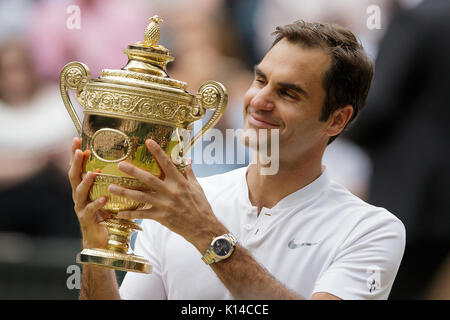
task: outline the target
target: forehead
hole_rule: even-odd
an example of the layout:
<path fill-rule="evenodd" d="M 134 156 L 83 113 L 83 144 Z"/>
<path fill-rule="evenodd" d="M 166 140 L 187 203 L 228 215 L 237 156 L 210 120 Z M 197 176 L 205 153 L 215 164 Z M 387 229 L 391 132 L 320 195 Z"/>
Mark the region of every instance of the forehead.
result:
<path fill-rule="evenodd" d="M 328 70 L 331 62 L 331 57 L 323 48 L 310 48 L 296 43 L 292 43 L 285 39 L 283 39 L 270 49 L 259 65 L 259 68 L 269 77 L 276 81 L 283 82 L 288 82 L 302 85 L 309 89 L 313 86 L 318 85 L 322 86 L 322 81 L 324 73 Z"/>

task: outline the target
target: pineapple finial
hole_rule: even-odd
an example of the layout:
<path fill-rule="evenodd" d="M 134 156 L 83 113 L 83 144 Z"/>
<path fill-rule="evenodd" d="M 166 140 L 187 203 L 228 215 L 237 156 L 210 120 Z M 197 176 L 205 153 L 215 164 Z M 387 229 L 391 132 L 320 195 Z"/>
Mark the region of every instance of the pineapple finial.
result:
<path fill-rule="evenodd" d="M 148 19 L 151 20 L 144 33 L 144 41 L 145 45 L 150 47 L 153 46 L 157 45 L 160 39 L 160 30 L 159 23 L 164 21 L 157 15 L 155 15 L 152 17 Z"/>

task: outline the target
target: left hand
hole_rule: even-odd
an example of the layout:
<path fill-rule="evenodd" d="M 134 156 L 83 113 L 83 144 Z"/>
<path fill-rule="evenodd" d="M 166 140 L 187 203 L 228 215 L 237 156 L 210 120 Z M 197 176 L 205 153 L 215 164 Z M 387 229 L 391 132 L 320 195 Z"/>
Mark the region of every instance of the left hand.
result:
<path fill-rule="evenodd" d="M 180 173 L 170 159 L 156 142 L 152 140 L 147 140 L 146 145 L 163 172 L 163 179 L 158 178 L 149 172 L 126 162 L 121 162 L 118 167 L 123 172 L 136 178 L 150 187 L 152 191 L 146 192 L 128 189 L 115 185 L 110 185 L 109 192 L 143 203 L 152 204 L 151 208 L 146 210 L 124 211 L 118 213 L 118 218 L 135 219 L 153 219 L 173 231 L 177 233 L 202 250 L 205 244 L 209 244 L 213 237 L 227 232 L 226 228 L 218 221 L 205 195 L 192 170 L 191 165 L 187 166 L 184 175 Z M 208 239 L 202 244 L 198 243 L 200 239 Z"/>

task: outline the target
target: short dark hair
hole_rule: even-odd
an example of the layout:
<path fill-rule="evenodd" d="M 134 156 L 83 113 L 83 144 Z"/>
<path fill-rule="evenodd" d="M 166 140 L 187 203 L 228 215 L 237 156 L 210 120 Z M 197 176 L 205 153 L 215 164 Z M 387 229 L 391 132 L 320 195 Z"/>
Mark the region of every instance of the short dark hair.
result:
<path fill-rule="evenodd" d="M 324 75 L 322 83 L 326 94 L 321 116 L 319 121 L 326 121 L 333 112 L 347 105 L 353 105 L 353 114 L 347 125 L 353 121 L 359 112 L 364 106 L 370 87 L 373 75 L 374 69 L 373 63 L 364 50 L 364 48 L 351 31 L 338 25 L 321 23 L 311 23 L 300 20 L 291 24 L 277 27 L 274 33 L 275 37 L 272 47 L 285 37 L 290 43 L 297 43 L 310 48 L 322 48 L 329 52 L 331 56 L 331 65 Z M 330 138 L 329 143 L 331 143 L 338 135 Z"/>

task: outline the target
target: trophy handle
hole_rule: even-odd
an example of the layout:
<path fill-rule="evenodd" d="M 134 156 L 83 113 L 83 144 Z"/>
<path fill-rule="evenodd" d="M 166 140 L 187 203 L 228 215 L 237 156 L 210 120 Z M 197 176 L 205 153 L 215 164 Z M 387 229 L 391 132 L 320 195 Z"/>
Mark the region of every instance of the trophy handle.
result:
<path fill-rule="evenodd" d="M 65 106 L 74 124 L 80 137 L 82 134 L 82 126 L 80 120 L 75 111 L 69 96 L 68 93 L 68 89 L 77 90 L 77 95 L 82 91 L 86 84 L 90 79 L 90 71 L 88 67 L 84 64 L 80 62 L 71 62 L 66 64 L 61 72 L 60 77 L 60 92 Z"/>
<path fill-rule="evenodd" d="M 209 129 L 216 125 L 225 111 L 227 104 L 228 100 L 228 96 L 226 88 L 220 83 L 215 81 L 210 80 L 202 84 L 198 91 L 197 96 L 197 102 L 200 109 L 199 113 L 201 114 L 205 112 L 205 109 L 212 109 L 215 111 L 211 117 L 198 133 L 194 137 L 190 142 L 190 144 L 182 151 L 185 153 L 190 150 L 197 140 L 203 136 Z"/>

